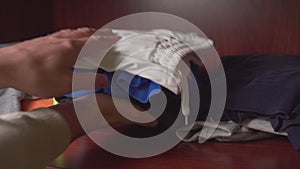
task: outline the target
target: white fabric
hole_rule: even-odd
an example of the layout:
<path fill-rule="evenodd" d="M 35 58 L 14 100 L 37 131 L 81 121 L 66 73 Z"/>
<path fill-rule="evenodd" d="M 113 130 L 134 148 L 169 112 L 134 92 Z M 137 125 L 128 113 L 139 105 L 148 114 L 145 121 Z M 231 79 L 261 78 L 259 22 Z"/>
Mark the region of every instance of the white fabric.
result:
<path fill-rule="evenodd" d="M 174 93 L 179 94 L 181 90 L 180 86 L 183 72 L 177 69 L 178 64 L 183 57 L 190 52 L 200 50 L 210 49 L 213 43 L 212 40 L 199 36 L 195 33 L 185 33 L 175 32 L 168 30 L 161 29 L 159 30 L 139 31 L 133 30 L 113 30 L 114 33 L 121 37 L 121 38 L 105 56 L 102 61 L 99 67 L 107 71 L 113 72 L 113 71 L 121 69 L 130 73 L 136 75 L 149 79 L 165 87 Z M 89 69 L 95 67 L 99 58 L 87 57 L 82 57 L 77 62 L 76 68 L 85 68 Z M 97 50 L 89 49 L 93 52 Z"/>
<path fill-rule="evenodd" d="M 70 130 L 67 123 L 61 115 L 55 111 L 50 109 L 38 109 L 31 112 L 19 112 L 2 115 L 0 117 L 0 166 L 4 169 L 43 169 L 50 162 L 66 149 L 70 141 L 71 135 Z"/>
<path fill-rule="evenodd" d="M 3 89 L 0 89 L 0 115 L 3 114 L 19 111 L 21 107 L 20 105 L 20 101 L 24 98 L 25 94 L 22 92 L 12 88 L 7 88 Z"/>
<path fill-rule="evenodd" d="M 286 135 L 286 133 L 279 133 L 274 131 L 271 126 L 270 122 L 264 120 L 258 119 L 250 119 L 245 121 L 242 125 L 235 123 L 231 121 L 227 122 L 220 122 L 214 132 L 210 135 L 200 135 L 205 123 L 204 121 L 197 121 L 189 126 L 184 126 L 177 130 L 176 135 L 181 139 L 186 142 L 190 142 L 195 141 L 206 139 L 215 139 L 219 141 L 225 142 L 230 141 L 246 141 L 257 140 L 271 137 L 275 135 Z M 207 126 L 203 129 L 207 129 L 215 127 L 215 123 L 206 122 Z M 203 131 L 203 133 L 207 132 Z"/>
<path fill-rule="evenodd" d="M 274 130 L 270 122 L 262 119 L 249 119 L 244 121 L 243 120 L 242 126 L 245 126 L 251 129 L 257 130 L 265 132 L 274 134 L 279 135 L 287 136 L 287 133 L 285 132 L 278 132 L 274 131 Z"/>
<path fill-rule="evenodd" d="M 187 66 L 182 66 L 184 62 L 181 60 L 188 54 L 195 51 L 210 49 L 213 43 L 212 40 L 199 36 L 195 33 L 181 33 L 163 29 L 157 30 L 142 31 L 122 30 L 113 30 L 113 33 L 121 37 L 121 38 L 105 56 L 99 66 L 101 68 L 107 71 L 112 72 L 119 70 L 126 71 L 134 75 L 138 75 L 145 78 L 153 81 L 168 89 L 177 95 L 183 91 L 189 91 L 187 83 L 187 76 L 190 70 Z M 97 44 L 90 44 L 88 49 L 92 57 L 80 57 L 76 64 L 76 68 L 82 68 L 89 69 L 97 67 L 99 57 L 93 53 L 103 53 L 103 51 L 97 51 Z M 190 113 L 189 104 L 189 98 L 188 94 L 183 92 L 182 97 L 182 113 L 185 117 L 185 124 L 188 125 L 188 117 Z"/>

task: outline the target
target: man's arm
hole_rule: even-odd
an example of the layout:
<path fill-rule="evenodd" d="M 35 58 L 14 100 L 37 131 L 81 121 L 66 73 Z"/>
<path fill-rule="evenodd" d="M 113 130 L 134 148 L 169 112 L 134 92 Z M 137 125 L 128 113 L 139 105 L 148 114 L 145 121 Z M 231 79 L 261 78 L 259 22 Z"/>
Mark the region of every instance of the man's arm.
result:
<path fill-rule="evenodd" d="M 47 97 L 60 96 L 71 92 L 72 86 L 73 67 L 81 49 L 90 36 L 91 36 L 95 33 L 95 29 L 85 28 L 78 28 L 80 29 L 70 30 L 69 29 L 60 31 L 47 36 L 37 38 L 19 43 L 11 46 L 0 48 L 0 88 L 12 87 L 32 95 L 42 97 Z M 120 39 L 109 30 L 98 33 L 97 42 L 102 43 L 103 41 L 107 44 L 112 44 Z M 96 74 L 96 88 L 101 88 L 107 84 L 107 78 L 101 74 Z M 78 72 L 80 79 L 84 82 L 87 77 L 93 77 L 93 73 L 83 72 Z M 85 89 L 84 85 L 81 89 Z"/>
<path fill-rule="evenodd" d="M 11 56 L 13 53 L 13 51 L 6 50 L 6 48 L 0 48 L 0 88 L 6 88 L 10 86 L 9 82 L 11 81 L 12 77 L 15 67 L 18 63 L 17 63 L 18 61 L 12 57 Z"/>

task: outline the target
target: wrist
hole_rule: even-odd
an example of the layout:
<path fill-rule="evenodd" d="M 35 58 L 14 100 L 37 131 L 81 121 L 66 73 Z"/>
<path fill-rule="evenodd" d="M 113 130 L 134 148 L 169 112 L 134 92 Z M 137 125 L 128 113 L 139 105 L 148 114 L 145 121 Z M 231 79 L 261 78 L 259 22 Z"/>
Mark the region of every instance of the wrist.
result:
<path fill-rule="evenodd" d="M 8 47 L 5 47 L 0 49 L 0 84 L 0 88 L 3 88 L 12 87 L 11 84 L 13 78 L 13 74 L 15 67 L 16 62 L 15 64 L 14 52 Z"/>
<path fill-rule="evenodd" d="M 18 45 L 14 45 L 14 46 L 5 47 L 0 49 L 0 88 L 4 88 L 11 87 L 18 89 L 18 85 L 23 85 L 22 82 L 20 84 L 20 75 L 25 75 L 25 72 L 21 70 L 24 64 L 24 61 L 26 61 L 26 54 Z"/>

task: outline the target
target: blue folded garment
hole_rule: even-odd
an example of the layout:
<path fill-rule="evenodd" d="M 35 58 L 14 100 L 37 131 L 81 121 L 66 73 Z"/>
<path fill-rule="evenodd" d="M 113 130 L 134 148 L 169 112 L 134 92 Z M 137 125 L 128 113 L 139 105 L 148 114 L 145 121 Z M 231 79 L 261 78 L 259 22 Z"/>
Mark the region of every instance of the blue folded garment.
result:
<path fill-rule="evenodd" d="M 141 77 L 137 75 L 133 75 L 125 71 L 119 70 L 115 72 L 108 72 L 100 68 L 96 71 L 107 76 L 110 82 L 104 88 L 93 90 L 82 90 L 78 91 L 65 95 L 67 97 L 73 98 L 78 98 L 82 96 L 94 93 L 104 93 L 112 96 L 112 90 L 115 97 L 124 98 L 129 96 L 141 103 L 148 103 L 151 96 L 158 94 L 162 91 L 162 86 L 148 79 Z M 191 64 L 191 69 L 198 85 L 199 88 L 201 84 L 203 84 L 200 70 L 198 65 Z M 73 71 L 82 72 L 86 72 L 88 71 L 95 72 L 95 70 L 77 69 Z M 173 97 L 176 97 L 175 93 Z"/>
<path fill-rule="evenodd" d="M 128 97 L 128 95 L 140 102 L 142 103 L 146 103 L 149 101 L 150 97 L 160 92 L 161 92 L 161 86 L 158 84 L 148 79 L 135 75 L 133 75 L 125 71 L 119 70 L 115 72 L 108 72 L 102 69 L 98 69 L 97 72 L 103 74 L 107 76 L 109 80 L 109 84 L 103 88 L 94 90 L 82 90 L 71 93 L 66 95 L 67 97 L 76 98 L 80 97 L 84 95 L 95 93 L 103 93 L 107 94 L 112 95 L 112 89 L 113 91 L 114 96 L 122 98 Z M 77 69 L 77 71 L 88 71 L 86 70 L 81 70 Z"/>

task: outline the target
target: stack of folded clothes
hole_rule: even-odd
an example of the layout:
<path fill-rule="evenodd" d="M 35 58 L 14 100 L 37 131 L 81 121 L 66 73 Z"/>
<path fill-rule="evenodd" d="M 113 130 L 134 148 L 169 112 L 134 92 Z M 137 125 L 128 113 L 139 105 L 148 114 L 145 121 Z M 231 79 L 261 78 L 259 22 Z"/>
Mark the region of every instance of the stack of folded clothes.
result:
<path fill-rule="evenodd" d="M 243 55 L 239 56 L 228 56 L 220 57 L 225 71 L 227 86 L 227 98 L 225 108 L 223 113 L 222 120 L 218 125 L 214 133 L 204 139 L 209 139 L 213 138 L 222 141 L 245 141 L 254 140 L 271 137 L 275 134 L 287 136 L 296 149 L 300 150 L 300 57 L 288 55 Z M 98 72 L 105 74 L 110 78 L 110 84 L 106 87 L 96 91 L 111 95 L 111 90 L 116 90 L 120 97 L 128 95 L 143 107 L 147 108 L 150 98 L 162 92 L 166 93 L 168 99 L 172 99 L 167 103 L 174 106 L 167 106 L 165 112 L 169 115 L 159 120 L 163 123 L 164 120 L 173 119 L 178 113 L 167 113 L 176 110 L 180 111 L 180 107 L 187 106 L 183 104 L 185 98 L 182 98 L 180 94 L 180 87 L 177 82 L 183 79 L 183 74 L 176 70 L 179 61 L 194 50 L 206 50 L 212 47 L 212 41 L 206 38 L 200 37 L 194 34 L 183 34 L 166 30 L 156 30 L 148 32 L 140 32 L 116 30 L 114 31 L 121 36 L 123 40 L 114 47 L 103 60 L 99 66 Z M 176 134 L 185 141 L 195 141 L 202 138 L 200 133 L 204 125 L 214 127 L 213 122 L 207 123 L 203 123 L 206 119 L 208 110 L 210 106 L 210 82 L 207 74 L 201 66 L 202 65 L 192 62 L 196 59 L 191 59 L 190 62 L 191 73 L 195 76 L 199 89 L 201 103 L 197 122 L 178 129 Z M 81 67 L 75 69 L 79 71 L 88 71 L 89 66 L 85 66 L 95 62 L 83 59 Z M 67 95 L 71 97 L 77 97 L 94 91 L 80 91 Z M 159 37 L 163 34 L 163 38 Z M 142 52 L 138 52 L 140 48 Z M 190 90 L 190 94 L 194 92 Z"/>
<path fill-rule="evenodd" d="M 300 148 L 300 56 L 282 55 L 248 55 L 246 56 L 231 56 L 223 57 L 222 60 L 227 79 L 228 89 L 227 101 L 224 114 L 227 118 L 237 123 L 242 123 L 246 120 L 255 118 L 262 119 L 269 121 L 276 132 L 286 132 L 290 141 L 298 151 Z"/>
<path fill-rule="evenodd" d="M 209 138 L 213 138 L 220 141 L 247 141 L 270 137 L 274 134 L 279 135 L 287 136 L 296 150 L 300 150 L 300 60 L 300 56 L 284 55 L 241 55 L 237 56 L 227 56 L 221 57 L 226 76 L 227 86 L 227 98 L 222 120 L 218 125 L 215 131 Z M 187 131 L 186 127 L 182 127 L 177 131 L 177 135 L 186 141 L 194 141 L 201 137 L 200 132 L 204 125 L 205 115 L 203 112 L 208 112 L 209 107 L 209 103 L 202 102 L 201 106 L 204 107 L 201 111 L 202 114 L 193 126 L 192 130 Z M 210 87 L 209 81 L 206 79 L 205 85 L 201 90 L 202 94 L 201 98 L 210 98 L 210 92 L 207 92 Z M 185 137 L 182 136 L 188 132 L 190 133 Z M 213 127 L 213 124 L 208 123 L 207 125 Z M 204 73 L 200 76 L 206 76 Z"/>

